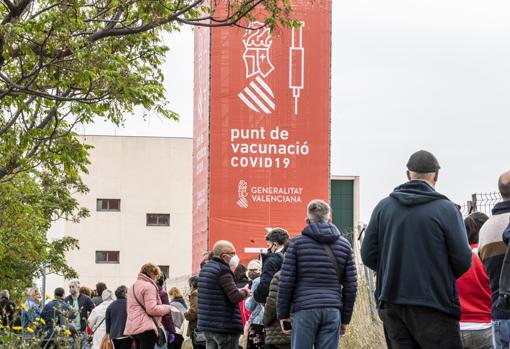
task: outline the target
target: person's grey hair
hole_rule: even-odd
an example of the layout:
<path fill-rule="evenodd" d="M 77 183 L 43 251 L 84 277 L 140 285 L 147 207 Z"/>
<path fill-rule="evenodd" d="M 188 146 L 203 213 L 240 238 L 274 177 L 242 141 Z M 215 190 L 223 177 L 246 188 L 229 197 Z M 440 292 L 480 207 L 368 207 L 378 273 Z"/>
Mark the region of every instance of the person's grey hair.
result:
<path fill-rule="evenodd" d="M 26 292 L 27 297 L 33 297 L 33 296 L 36 292 L 37 290 L 38 292 L 38 288 L 36 287 L 32 287 L 27 290 L 27 294 Z"/>
<path fill-rule="evenodd" d="M 5 290 L 0 291 L 0 297 L 3 298 L 9 299 L 10 298 L 10 294 L 8 290 L 5 289 Z"/>
<path fill-rule="evenodd" d="M 103 301 L 109 301 L 114 299 L 114 297 L 113 292 L 109 289 L 105 289 L 102 293 L 101 297 Z"/>
<path fill-rule="evenodd" d="M 316 199 L 310 202 L 307 209 L 308 213 L 308 218 L 311 223 L 318 223 L 329 222 L 331 215 L 331 209 L 328 203 L 322 200 Z"/>
<path fill-rule="evenodd" d="M 409 175 L 412 181 L 413 180 L 427 180 L 432 181 L 434 180 L 436 176 L 436 172 L 418 173 L 419 172 L 409 171 Z"/>
<path fill-rule="evenodd" d="M 68 285 L 74 285 L 78 287 L 80 286 L 80 282 L 79 279 L 71 279 L 70 281 L 69 279 Z"/>

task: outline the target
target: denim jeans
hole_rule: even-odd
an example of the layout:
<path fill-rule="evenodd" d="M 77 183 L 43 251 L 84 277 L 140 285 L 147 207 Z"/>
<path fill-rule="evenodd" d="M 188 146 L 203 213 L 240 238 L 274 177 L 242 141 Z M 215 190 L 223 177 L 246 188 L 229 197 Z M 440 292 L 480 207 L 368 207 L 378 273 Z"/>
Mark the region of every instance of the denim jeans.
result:
<path fill-rule="evenodd" d="M 291 349 L 312 349 L 315 344 L 315 349 L 338 349 L 340 332 L 341 320 L 340 310 L 337 308 L 314 308 L 316 309 L 303 310 L 293 313 L 292 322 Z"/>
<path fill-rule="evenodd" d="M 205 332 L 206 339 L 206 349 L 237 349 L 239 346 L 239 342 L 240 334 L 226 334 L 209 332 Z"/>
<path fill-rule="evenodd" d="M 494 349 L 510 349 L 510 320 L 494 320 L 492 329 L 493 333 L 493 339 Z"/>

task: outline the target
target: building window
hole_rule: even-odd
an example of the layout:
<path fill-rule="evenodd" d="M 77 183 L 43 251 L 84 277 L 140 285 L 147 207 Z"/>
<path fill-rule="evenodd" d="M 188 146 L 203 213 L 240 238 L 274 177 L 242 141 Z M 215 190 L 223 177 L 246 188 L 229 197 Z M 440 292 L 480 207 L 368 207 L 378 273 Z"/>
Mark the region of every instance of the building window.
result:
<path fill-rule="evenodd" d="M 161 271 L 162 275 L 163 273 L 168 280 L 169 274 L 169 266 L 167 265 L 159 265 L 159 267 Z"/>
<path fill-rule="evenodd" d="M 119 264 L 120 251 L 96 251 L 95 255 L 97 264 Z"/>
<path fill-rule="evenodd" d="M 97 211 L 120 211 L 120 199 L 97 199 Z"/>
<path fill-rule="evenodd" d="M 148 213 L 146 216 L 146 225 L 149 226 L 169 226 L 170 224 L 170 214 L 160 214 Z"/>

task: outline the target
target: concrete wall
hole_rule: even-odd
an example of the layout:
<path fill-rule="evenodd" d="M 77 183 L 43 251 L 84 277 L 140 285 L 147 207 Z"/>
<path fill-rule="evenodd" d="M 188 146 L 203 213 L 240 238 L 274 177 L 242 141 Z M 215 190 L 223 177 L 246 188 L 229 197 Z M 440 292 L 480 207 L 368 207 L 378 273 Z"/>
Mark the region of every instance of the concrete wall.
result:
<path fill-rule="evenodd" d="M 97 281 L 104 281 L 112 290 L 121 284 L 130 285 L 134 281 L 141 265 L 147 262 L 170 266 L 170 277 L 178 279 L 179 287 L 191 272 L 192 183 L 192 138 L 117 137 L 113 136 L 81 136 L 80 140 L 95 147 L 91 151 L 89 171 L 83 178 L 90 190 L 88 194 L 77 197 L 80 204 L 90 210 L 91 216 L 78 223 L 66 222 L 55 227 L 49 235 L 57 237 L 63 234 L 79 238 L 81 248 L 68 254 L 68 261 L 79 273 L 82 284 L 92 288 Z M 121 199 L 121 212 L 101 212 L 96 210 L 96 202 L 97 198 Z M 97 250 L 120 251 L 120 264 L 96 264 L 95 254 Z M 170 213 L 170 227 L 146 226 L 146 213 Z M 54 287 L 62 286 L 62 278 L 48 277 L 47 290 L 51 293 Z"/>

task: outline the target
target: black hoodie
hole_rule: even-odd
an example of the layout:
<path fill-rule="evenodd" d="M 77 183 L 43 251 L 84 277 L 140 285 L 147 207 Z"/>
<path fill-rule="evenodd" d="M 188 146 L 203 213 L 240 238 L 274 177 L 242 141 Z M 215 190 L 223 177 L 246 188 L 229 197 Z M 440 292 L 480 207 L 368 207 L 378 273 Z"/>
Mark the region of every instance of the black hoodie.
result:
<path fill-rule="evenodd" d="M 390 196 L 382 200 L 375 208 L 365 234 L 361 250 L 362 259 L 365 265 L 377 272 L 377 283 L 376 296 L 378 303 L 385 302 L 399 304 L 417 305 L 430 307 L 460 318 L 460 307 L 456 284 L 456 279 L 470 268 L 472 253 L 468 243 L 466 231 L 459 209 L 446 197 L 438 193 L 426 182 L 417 180 L 403 184 L 396 188 Z"/>

